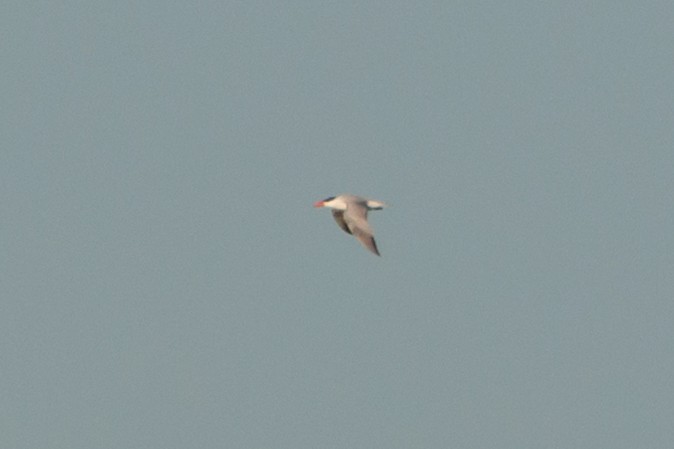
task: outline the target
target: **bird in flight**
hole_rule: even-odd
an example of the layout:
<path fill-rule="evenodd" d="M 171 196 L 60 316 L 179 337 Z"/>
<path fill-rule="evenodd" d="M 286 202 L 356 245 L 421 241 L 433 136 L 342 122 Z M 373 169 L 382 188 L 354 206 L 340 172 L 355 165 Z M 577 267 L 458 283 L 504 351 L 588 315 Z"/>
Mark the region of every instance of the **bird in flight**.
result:
<path fill-rule="evenodd" d="M 367 215 L 369 210 L 380 210 L 387 205 L 383 202 L 367 199 L 359 196 L 347 194 L 343 194 L 334 197 L 330 197 L 314 203 L 314 207 L 327 207 L 332 209 L 333 216 L 339 227 L 347 233 L 354 235 L 365 248 L 377 255 L 380 256 L 373 234 L 367 220 Z"/>

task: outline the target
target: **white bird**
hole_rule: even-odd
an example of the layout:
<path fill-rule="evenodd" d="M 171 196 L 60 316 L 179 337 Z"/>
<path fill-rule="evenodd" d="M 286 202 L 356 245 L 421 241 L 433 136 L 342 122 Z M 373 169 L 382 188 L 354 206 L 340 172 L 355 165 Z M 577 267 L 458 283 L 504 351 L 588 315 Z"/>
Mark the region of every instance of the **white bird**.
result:
<path fill-rule="evenodd" d="M 339 227 L 347 233 L 355 236 L 363 246 L 380 257 L 380 255 L 375 242 L 372 231 L 367 221 L 367 214 L 369 210 L 379 210 L 387 205 L 383 202 L 372 200 L 357 196 L 348 194 L 343 194 L 335 197 L 329 197 L 324 200 L 315 202 L 313 207 L 327 207 L 332 209 L 333 216 Z"/>

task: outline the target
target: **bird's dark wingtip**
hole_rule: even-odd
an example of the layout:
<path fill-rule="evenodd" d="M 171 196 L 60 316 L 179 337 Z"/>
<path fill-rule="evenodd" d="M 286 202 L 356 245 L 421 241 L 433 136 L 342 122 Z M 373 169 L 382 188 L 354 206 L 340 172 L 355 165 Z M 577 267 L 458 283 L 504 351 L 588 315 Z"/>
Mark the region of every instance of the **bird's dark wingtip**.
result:
<path fill-rule="evenodd" d="M 380 257 L 381 257 L 381 255 L 378 249 L 375 241 L 373 237 L 371 240 L 373 253 Z"/>

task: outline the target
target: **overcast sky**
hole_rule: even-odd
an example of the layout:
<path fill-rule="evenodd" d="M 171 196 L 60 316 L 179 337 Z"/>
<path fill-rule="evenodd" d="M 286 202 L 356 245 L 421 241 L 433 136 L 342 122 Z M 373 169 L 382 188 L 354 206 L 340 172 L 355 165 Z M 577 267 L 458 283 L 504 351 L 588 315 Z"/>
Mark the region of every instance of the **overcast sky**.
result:
<path fill-rule="evenodd" d="M 172 448 L 467 448 L 670 449 L 674 444 L 674 9 L 672 1 L 394 1 L 292 2 L 226 1 L 8 1 L 0 9 L 0 298 L 0 446 L 13 449 Z M 387 202 L 391 207 L 369 215 L 382 257 L 373 256 L 336 226 L 329 211 L 310 207 L 313 202 L 345 191 Z"/>

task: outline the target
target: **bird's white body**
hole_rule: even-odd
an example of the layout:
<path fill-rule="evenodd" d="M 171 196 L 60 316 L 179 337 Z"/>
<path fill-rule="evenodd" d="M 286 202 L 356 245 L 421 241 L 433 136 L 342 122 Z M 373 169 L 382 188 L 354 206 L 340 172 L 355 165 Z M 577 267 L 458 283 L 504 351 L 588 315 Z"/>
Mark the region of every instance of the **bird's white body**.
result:
<path fill-rule="evenodd" d="M 375 242 L 372 231 L 367 220 L 367 214 L 369 210 L 379 210 L 387 205 L 382 202 L 368 199 L 354 195 L 346 194 L 335 196 L 315 203 L 314 207 L 326 207 L 331 208 L 335 219 L 340 228 L 346 232 L 355 236 L 363 246 L 378 256 L 380 255 Z"/>

